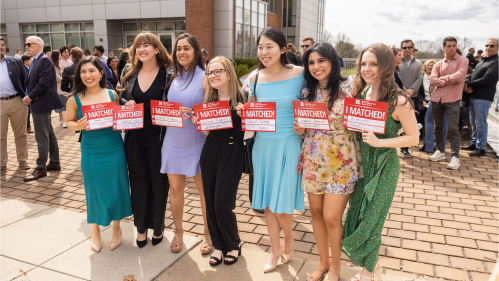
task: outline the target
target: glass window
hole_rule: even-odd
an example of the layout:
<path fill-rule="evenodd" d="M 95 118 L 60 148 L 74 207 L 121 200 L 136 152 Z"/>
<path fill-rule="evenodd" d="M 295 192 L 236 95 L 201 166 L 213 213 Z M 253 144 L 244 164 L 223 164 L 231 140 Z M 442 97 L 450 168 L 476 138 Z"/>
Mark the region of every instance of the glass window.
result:
<path fill-rule="evenodd" d="M 252 20 L 251 25 L 253 26 L 257 26 L 258 17 L 258 13 L 254 12 L 250 13 L 252 14 Z"/>
<path fill-rule="evenodd" d="M 250 15 L 251 17 L 250 11 L 245 9 L 244 12 L 244 21 L 243 23 L 248 25 L 251 24 L 251 20 Z"/>
<path fill-rule="evenodd" d="M 173 30 L 175 29 L 174 24 L 174 22 L 170 21 L 168 22 L 157 22 L 157 30 L 160 31 L 169 30 Z"/>
<path fill-rule="evenodd" d="M 63 33 L 54 33 L 50 34 L 53 49 L 58 49 L 63 46 L 65 46 L 65 37 Z"/>
<path fill-rule="evenodd" d="M 175 38 L 176 38 L 185 33 L 184 31 L 176 31 L 175 34 Z"/>
<path fill-rule="evenodd" d="M 251 9 L 250 3 L 251 5 L 251 0 L 244 0 L 244 8 L 247 9 Z"/>
<path fill-rule="evenodd" d="M 243 9 L 238 7 L 236 7 L 236 23 L 243 23 Z"/>
<path fill-rule="evenodd" d="M 236 0 L 236 6 L 241 7 L 243 7 L 243 0 Z"/>
<path fill-rule="evenodd" d="M 155 23 L 153 22 L 143 22 L 142 25 L 142 31 L 155 31 Z"/>
<path fill-rule="evenodd" d="M 81 33 L 81 48 L 83 49 L 88 48 L 89 50 L 94 48 L 93 47 L 95 46 L 95 37 L 94 32 L 88 32 L 84 33 Z"/>
<path fill-rule="evenodd" d="M 259 14 L 259 18 L 258 27 L 263 28 L 265 28 L 265 15 L 263 14 Z"/>
<path fill-rule="evenodd" d="M 23 45 L 24 47 L 24 42 L 25 44 L 27 38 L 31 36 L 35 36 L 34 32 L 33 34 L 28 34 L 30 33 L 26 34 L 23 34 Z"/>
<path fill-rule="evenodd" d="M 175 29 L 178 30 L 186 30 L 186 25 L 185 21 L 176 21 L 175 24 Z"/>
<path fill-rule="evenodd" d="M 50 24 L 50 31 L 53 32 L 64 32 L 64 28 L 63 24 Z"/>
<path fill-rule="evenodd" d="M 25 33 L 34 33 L 35 31 L 35 25 L 22 25 L 22 32 Z"/>
<path fill-rule="evenodd" d="M 278 14 L 278 4 L 277 0 L 262 0 L 268 3 L 267 6 L 267 11 L 271 13 Z M 287 1 L 285 0 L 283 4 L 285 7 Z"/>
<path fill-rule="evenodd" d="M 252 27 L 252 32 L 251 36 L 252 48 L 251 56 L 254 57 L 258 56 L 257 55 L 257 50 L 258 50 L 256 42 L 259 34 L 258 33 L 257 27 Z"/>
<path fill-rule="evenodd" d="M 81 31 L 94 31 L 94 27 L 93 23 L 80 23 Z"/>
<path fill-rule="evenodd" d="M 65 31 L 79 31 L 79 24 L 77 23 L 66 23 L 65 26 Z"/>
<path fill-rule="evenodd" d="M 259 3 L 259 13 L 262 14 L 266 12 L 265 5 L 264 3 Z"/>
<path fill-rule="evenodd" d="M 123 23 L 123 31 L 138 31 L 140 30 L 139 25 L 139 23 Z"/>
<path fill-rule="evenodd" d="M 7 33 L 6 25 L 5 24 L 1 24 L 0 27 L 0 33 L 5 34 Z"/>
<path fill-rule="evenodd" d="M 244 44 L 243 42 L 244 48 L 243 57 L 245 58 L 249 58 L 251 57 L 250 52 L 251 54 L 251 46 L 250 27 L 249 25 L 245 25 L 244 28 Z"/>
<path fill-rule="evenodd" d="M 36 25 L 36 32 L 39 33 L 48 33 L 49 31 L 49 25 L 47 24 L 40 24 Z"/>
<path fill-rule="evenodd" d="M 293 36 L 288 36 L 287 38 L 287 42 L 290 43 L 295 44 L 295 37 Z"/>
<path fill-rule="evenodd" d="M 46 33 L 42 34 L 38 34 L 37 32 L 37 36 L 41 38 L 43 41 L 45 46 L 52 46 L 51 43 L 50 39 L 50 35 Z"/>
<path fill-rule="evenodd" d="M 73 44 L 77 47 L 81 47 L 80 42 L 80 37 L 79 33 L 66 33 L 65 36 L 66 40 L 66 44 L 68 45 L 72 43 Z"/>
<path fill-rule="evenodd" d="M 236 24 L 235 29 L 236 29 L 235 31 L 236 37 L 235 35 L 236 51 L 236 58 L 242 58 L 243 46 L 243 28 L 242 24 Z"/>
<path fill-rule="evenodd" d="M 252 6 L 251 10 L 254 12 L 258 12 L 258 2 L 253 0 L 252 2 Z"/>

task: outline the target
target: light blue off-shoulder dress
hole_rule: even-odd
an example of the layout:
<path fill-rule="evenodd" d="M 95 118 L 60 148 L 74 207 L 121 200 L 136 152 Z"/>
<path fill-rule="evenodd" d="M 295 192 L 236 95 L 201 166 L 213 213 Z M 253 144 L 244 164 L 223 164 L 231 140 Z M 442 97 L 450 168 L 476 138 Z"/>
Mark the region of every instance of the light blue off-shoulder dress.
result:
<path fill-rule="evenodd" d="M 256 91 L 257 102 L 276 102 L 276 132 L 261 132 L 257 133 L 252 155 L 254 174 L 253 196 L 252 209 L 264 209 L 268 207 L 274 213 L 280 213 L 293 214 L 294 210 L 304 211 L 304 194 L 301 188 L 301 174 L 297 173 L 297 167 L 300 155 L 302 143 L 302 137 L 293 132 L 294 117 L 293 113 L 292 100 L 298 100 L 304 83 L 303 73 L 296 77 L 278 82 L 257 82 Z M 250 81 L 250 95 L 255 97 L 254 88 L 254 83 Z"/>

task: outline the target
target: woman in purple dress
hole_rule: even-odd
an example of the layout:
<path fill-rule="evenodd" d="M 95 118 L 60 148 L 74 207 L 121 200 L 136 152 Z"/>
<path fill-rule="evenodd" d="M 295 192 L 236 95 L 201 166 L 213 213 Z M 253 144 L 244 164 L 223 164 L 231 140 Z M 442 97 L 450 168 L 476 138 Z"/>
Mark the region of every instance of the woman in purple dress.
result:
<path fill-rule="evenodd" d="M 207 136 L 201 132 L 197 132 L 196 126 L 191 122 L 183 122 L 183 128 L 169 127 L 166 133 L 162 148 L 162 160 L 161 173 L 167 173 L 170 185 L 170 203 L 175 225 L 175 235 L 171 243 L 171 251 L 177 253 L 181 251 L 183 240 L 183 225 L 184 193 L 186 182 L 186 177 L 193 177 L 199 193 L 204 223 L 204 237 L 201 249 L 202 254 L 209 254 L 212 250 L 212 244 L 207 225 L 205 201 L 200 168 L 200 155 Z M 201 49 L 197 40 L 191 34 L 186 33 L 179 36 L 176 40 L 172 55 L 175 71 L 170 80 L 170 86 L 167 99 L 171 102 L 183 103 L 180 110 L 184 115 L 184 119 L 190 119 L 194 104 L 201 104 L 204 99 L 204 94 L 207 83 Z"/>

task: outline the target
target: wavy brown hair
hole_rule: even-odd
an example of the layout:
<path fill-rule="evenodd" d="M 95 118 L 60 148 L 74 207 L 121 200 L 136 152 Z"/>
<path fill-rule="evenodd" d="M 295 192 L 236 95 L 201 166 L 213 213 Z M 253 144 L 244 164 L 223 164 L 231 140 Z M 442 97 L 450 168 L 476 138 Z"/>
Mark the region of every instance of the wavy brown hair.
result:
<path fill-rule="evenodd" d="M 389 106 L 392 112 L 398 103 L 398 96 L 403 96 L 408 100 L 402 105 L 405 105 L 410 99 L 408 95 L 395 84 L 394 76 L 395 62 L 393 52 L 389 47 L 381 43 L 377 43 L 363 49 L 359 55 L 358 60 L 360 63 L 356 65 L 355 73 L 355 77 L 353 82 L 355 91 L 356 91 L 355 98 L 361 98 L 362 93 L 368 85 L 361 75 L 362 64 L 362 60 L 364 53 L 371 52 L 375 55 L 378 66 L 378 78 L 380 81 L 380 85 L 378 92 L 377 101 L 389 103 Z"/>
<path fill-rule="evenodd" d="M 234 65 L 228 58 L 222 56 L 218 56 L 211 60 L 207 67 L 207 71 L 209 71 L 210 64 L 211 65 L 218 62 L 221 63 L 224 67 L 230 80 L 228 81 L 229 85 L 230 105 L 231 109 L 234 110 L 238 103 L 245 103 L 246 99 L 243 91 L 239 85 L 237 81 L 237 77 Z M 203 103 L 218 101 L 218 90 L 212 87 L 210 83 L 208 83 L 205 96 Z"/>
<path fill-rule="evenodd" d="M 178 42 L 181 40 L 186 39 L 193 49 L 194 51 L 194 59 L 190 66 L 187 68 L 188 74 L 187 79 L 190 75 L 190 80 L 184 89 L 188 87 L 192 81 L 194 74 L 194 70 L 198 65 L 203 71 L 205 70 L 203 58 L 202 54 L 202 50 L 199 43 L 196 38 L 188 33 L 185 33 L 178 36 L 175 42 L 172 55 L 174 71 L 170 78 L 169 85 L 171 84 L 174 78 L 185 73 L 184 68 L 179 62 L 177 58 L 177 52 Z"/>
<path fill-rule="evenodd" d="M 125 90 L 127 83 L 128 79 L 134 74 L 139 72 L 143 65 L 142 61 L 140 61 L 137 55 L 136 50 L 138 45 L 146 43 L 151 45 L 155 48 L 159 48 L 159 52 L 156 56 L 156 61 L 159 67 L 161 68 L 165 67 L 166 69 L 172 65 L 172 59 L 170 55 L 157 36 L 151 33 L 147 32 L 143 32 L 138 34 L 134 40 L 132 47 L 130 49 L 130 60 L 132 65 L 130 70 L 126 74 L 123 78 L 123 83 L 124 85 L 123 90 Z"/>

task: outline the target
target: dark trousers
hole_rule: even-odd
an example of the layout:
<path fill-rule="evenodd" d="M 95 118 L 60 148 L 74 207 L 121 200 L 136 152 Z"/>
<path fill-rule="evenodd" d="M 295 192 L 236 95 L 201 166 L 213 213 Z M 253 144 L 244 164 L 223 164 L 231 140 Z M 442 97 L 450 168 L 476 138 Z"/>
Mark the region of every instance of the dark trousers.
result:
<path fill-rule="evenodd" d="M 206 208 L 208 227 L 212 242 L 215 249 L 231 251 L 236 249 L 239 245 L 241 241 L 238 232 L 236 216 L 234 212 L 238 186 L 241 178 L 244 167 L 244 152 L 242 143 L 236 142 L 232 145 L 224 142 L 216 142 L 208 138 L 203 148 L 200 161 L 201 163 L 201 171 L 206 204 Z M 231 159 L 232 153 L 237 153 L 237 161 L 231 163 Z M 235 173 L 231 175 L 231 164 L 235 164 Z"/>
<path fill-rule="evenodd" d="M 49 164 L 58 165 L 60 164 L 59 157 L 59 151 L 57 139 L 53 128 L 51 122 L 51 111 L 37 114 L 32 113 L 35 132 L 35 139 L 37 143 L 38 151 L 38 157 L 36 161 L 37 166 L 36 169 L 46 171 L 46 163 L 48 158 L 50 157 Z"/>
<path fill-rule="evenodd" d="M 452 156 L 459 158 L 459 152 L 461 139 L 459 129 L 460 107 L 460 100 L 455 102 L 449 103 L 432 102 L 432 108 L 433 118 L 435 126 L 435 140 L 437 149 L 441 151 L 441 152 L 445 152 L 444 127 L 444 116 L 446 116 L 448 123 L 448 136 L 450 140 L 451 144 L 451 152 Z"/>
<path fill-rule="evenodd" d="M 143 233 L 148 229 L 153 229 L 154 236 L 161 236 L 165 228 L 164 219 L 165 221 L 165 213 L 169 188 L 169 184 L 167 174 L 160 173 L 161 163 L 161 143 L 158 141 L 156 145 L 144 146 L 138 145 L 138 152 L 141 156 L 138 160 L 128 160 L 129 168 L 131 195 L 134 218 L 134 224 L 137 228 L 138 233 Z M 139 173 L 139 171 L 146 173 Z"/>
<path fill-rule="evenodd" d="M 27 124 L 27 128 L 30 128 L 31 127 L 30 120 L 30 115 L 31 109 L 30 111 L 30 107 L 28 104 L 28 111 Z"/>

